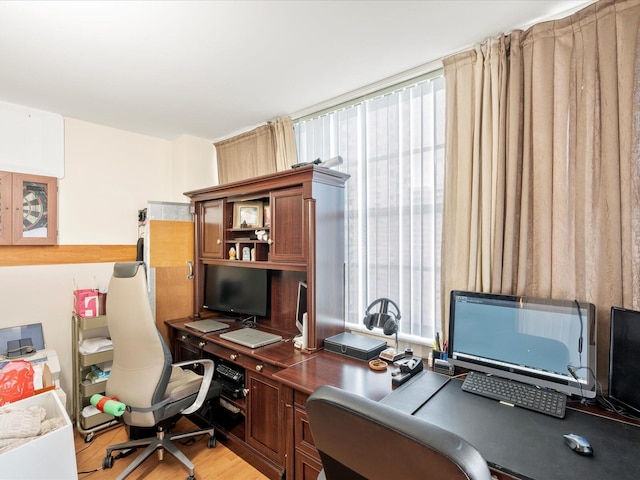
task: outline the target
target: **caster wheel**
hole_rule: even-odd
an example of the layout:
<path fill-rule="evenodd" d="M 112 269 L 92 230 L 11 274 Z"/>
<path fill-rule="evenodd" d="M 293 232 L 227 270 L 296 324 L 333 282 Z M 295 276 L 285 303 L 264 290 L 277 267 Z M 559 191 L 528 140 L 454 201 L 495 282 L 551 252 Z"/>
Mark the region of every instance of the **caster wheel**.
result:
<path fill-rule="evenodd" d="M 104 458 L 102 464 L 103 469 L 109 469 L 113 467 L 114 459 L 114 457 L 110 455 Z"/>
<path fill-rule="evenodd" d="M 216 445 L 216 438 L 214 437 L 209 437 L 208 441 L 207 442 L 207 448 L 214 448 Z"/>

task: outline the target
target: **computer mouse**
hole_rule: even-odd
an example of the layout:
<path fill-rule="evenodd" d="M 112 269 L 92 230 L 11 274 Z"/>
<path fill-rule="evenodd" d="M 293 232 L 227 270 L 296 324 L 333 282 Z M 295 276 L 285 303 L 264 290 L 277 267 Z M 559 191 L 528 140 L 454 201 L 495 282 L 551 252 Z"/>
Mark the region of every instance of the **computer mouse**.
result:
<path fill-rule="evenodd" d="M 563 435 L 565 442 L 572 450 L 581 455 L 589 456 L 593 455 L 593 449 L 589 441 L 583 436 L 571 433 Z"/>

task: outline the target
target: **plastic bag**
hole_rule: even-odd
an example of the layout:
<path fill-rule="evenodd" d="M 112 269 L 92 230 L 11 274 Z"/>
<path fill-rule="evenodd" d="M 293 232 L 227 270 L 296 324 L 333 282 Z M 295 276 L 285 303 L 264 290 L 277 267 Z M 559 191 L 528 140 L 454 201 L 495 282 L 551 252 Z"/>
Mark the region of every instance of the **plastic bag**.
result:
<path fill-rule="evenodd" d="M 17 401 L 24 398 L 29 397 L 34 395 L 34 371 L 32 365 L 28 362 L 23 360 L 8 362 L 0 371 L 0 406 Z"/>

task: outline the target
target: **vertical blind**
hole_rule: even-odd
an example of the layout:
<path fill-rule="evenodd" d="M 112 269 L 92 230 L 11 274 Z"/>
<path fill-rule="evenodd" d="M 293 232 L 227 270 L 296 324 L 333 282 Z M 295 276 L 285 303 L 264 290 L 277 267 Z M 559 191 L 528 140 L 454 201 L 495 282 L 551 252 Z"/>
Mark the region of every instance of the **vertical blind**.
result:
<path fill-rule="evenodd" d="M 399 305 L 401 316 L 399 335 L 401 339 L 421 343 L 430 343 L 440 322 L 440 246 L 444 176 L 445 78 L 441 75 L 360 101 L 314 117 L 295 122 L 294 127 L 299 163 L 342 156 L 343 162 L 337 169 L 351 175 L 346 185 L 346 218 L 345 241 L 346 263 L 346 322 L 351 329 L 364 328 L 362 321 L 367 306 L 377 298 L 389 298 Z"/>

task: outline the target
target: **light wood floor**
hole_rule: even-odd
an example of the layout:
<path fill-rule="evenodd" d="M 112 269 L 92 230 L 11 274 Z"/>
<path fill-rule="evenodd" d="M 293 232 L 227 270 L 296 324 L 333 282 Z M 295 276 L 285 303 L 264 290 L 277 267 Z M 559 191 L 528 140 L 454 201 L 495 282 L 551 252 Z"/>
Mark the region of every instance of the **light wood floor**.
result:
<path fill-rule="evenodd" d="M 195 465 L 195 475 L 197 480 L 267 480 L 265 476 L 218 441 L 215 448 L 207 449 L 207 435 L 196 437 L 195 443 L 183 446 L 178 442 L 178 447 Z M 85 443 L 83 438 L 76 431 L 74 435 L 79 480 L 112 480 L 127 467 L 143 449 L 139 449 L 129 456 L 114 461 L 112 469 L 102 470 L 102 463 L 108 445 L 124 442 L 129 440 L 123 426 L 96 434 L 91 442 Z M 127 479 L 187 479 L 188 473 L 185 467 L 171 455 L 165 452 L 163 460 L 159 462 L 156 454 L 152 455 L 130 475 Z M 181 418 L 173 432 L 188 431 L 198 429 L 187 418 Z"/>

